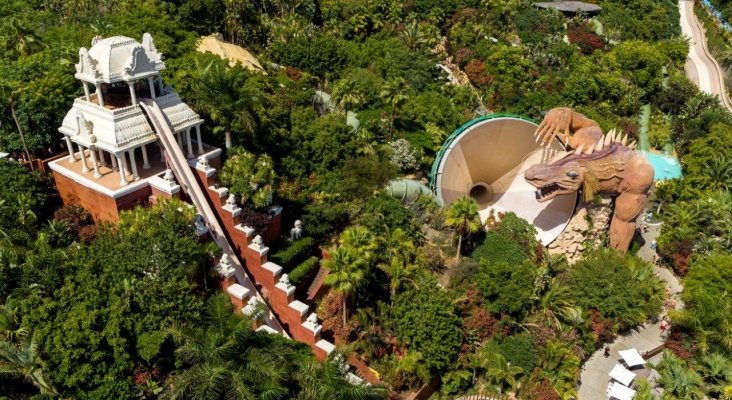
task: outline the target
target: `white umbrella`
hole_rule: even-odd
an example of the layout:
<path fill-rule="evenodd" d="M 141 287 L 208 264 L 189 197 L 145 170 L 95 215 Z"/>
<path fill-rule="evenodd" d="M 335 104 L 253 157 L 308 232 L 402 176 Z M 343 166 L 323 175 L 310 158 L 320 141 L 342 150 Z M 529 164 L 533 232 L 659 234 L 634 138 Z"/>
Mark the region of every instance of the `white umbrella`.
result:
<path fill-rule="evenodd" d="M 634 348 L 626 350 L 620 351 L 619 350 L 619 354 L 629 367 L 633 368 L 632 367 L 645 364 L 645 361 L 638 351 Z"/>
<path fill-rule="evenodd" d="M 609 374 L 611 378 L 627 386 L 631 383 L 636 376 L 632 371 L 630 371 L 619 364 L 616 364 Z"/>
<path fill-rule="evenodd" d="M 609 396 L 611 399 L 624 400 L 632 400 L 636 392 L 636 391 L 629 388 L 625 386 L 619 384 L 615 384 L 610 391 Z"/>

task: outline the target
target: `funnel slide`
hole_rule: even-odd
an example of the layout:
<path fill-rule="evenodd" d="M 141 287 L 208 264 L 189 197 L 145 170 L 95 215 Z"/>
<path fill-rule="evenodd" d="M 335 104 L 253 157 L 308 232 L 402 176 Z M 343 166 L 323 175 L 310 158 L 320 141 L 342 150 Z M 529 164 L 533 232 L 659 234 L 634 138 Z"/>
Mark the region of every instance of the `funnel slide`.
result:
<path fill-rule="evenodd" d="M 534 164 L 551 159 L 557 153 L 564 150 L 564 146 L 557 138 L 548 146 L 539 146 L 534 140 L 533 134 L 537 126 L 534 122 L 518 116 L 498 115 L 489 115 L 468 122 L 453 133 L 438 154 L 432 173 L 432 187 L 439 201 L 446 207 L 462 197 L 469 196 L 478 201 L 481 220 L 485 222 L 493 209 L 495 213 L 511 211 L 534 225 L 537 230 L 537 238 L 545 245 L 551 243 L 564 229 L 573 213 L 577 199 L 577 194 L 563 195 L 545 203 L 536 202 L 535 188 L 524 180 L 524 171 Z"/>

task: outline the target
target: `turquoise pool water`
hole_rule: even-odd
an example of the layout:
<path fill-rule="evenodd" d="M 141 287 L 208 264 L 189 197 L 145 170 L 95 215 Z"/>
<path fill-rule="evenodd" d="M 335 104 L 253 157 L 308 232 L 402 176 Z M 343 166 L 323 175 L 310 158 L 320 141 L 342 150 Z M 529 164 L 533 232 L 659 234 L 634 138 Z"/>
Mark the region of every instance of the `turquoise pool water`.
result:
<path fill-rule="evenodd" d="M 652 153 L 644 151 L 638 151 L 647 158 L 654 168 L 654 180 L 665 180 L 678 178 L 682 176 L 680 164 L 676 158 L 669 156 Z"/>

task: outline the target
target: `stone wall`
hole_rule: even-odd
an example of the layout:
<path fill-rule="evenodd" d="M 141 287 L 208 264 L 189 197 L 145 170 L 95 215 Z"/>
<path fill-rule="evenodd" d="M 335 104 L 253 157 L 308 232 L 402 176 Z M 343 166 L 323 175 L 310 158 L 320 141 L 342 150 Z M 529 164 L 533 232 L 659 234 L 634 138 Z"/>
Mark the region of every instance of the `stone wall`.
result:
<path fill-rule="evenodd" d="M 613 199 L 608 196 L 602 196 L 600 202 L 596 202 L 587 203 L 580 201 L 577 206 L 576 210 L 563 232 L 548 247 L 549 254 L 564 254 L 569 262 L 573 263 L 579 259 L 583 250 L 587 248 L 595 248 L 602 245 L 607 235 L 612 214 Z"/>

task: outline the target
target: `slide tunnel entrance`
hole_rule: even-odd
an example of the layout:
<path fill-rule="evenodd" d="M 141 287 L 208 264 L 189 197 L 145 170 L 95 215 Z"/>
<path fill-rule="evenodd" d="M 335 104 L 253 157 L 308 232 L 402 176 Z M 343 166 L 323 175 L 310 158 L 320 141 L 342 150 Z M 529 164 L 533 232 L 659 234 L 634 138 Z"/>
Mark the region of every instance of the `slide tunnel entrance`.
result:
<path fill-rule="evenodd" d="M 456 130 L 447 140 L 438 154 L 431 172 L 431 188 L 440 203 L 446 206 L 465 196 L 473 197 L 480 206 L 480 216 L 484 222 L 493 209 L 495 213 L 511 211 L 534 225 L 537 230 L 537 238 L 545 245 L 552 242 L 566 226 L 573 213 L 577 199 L 577 194 L 559 196 L 545 204 L 537 202 L 534 195 L 535 188 L 524 181 L 523 172 L 534 164 L 548 160 L 565 148 L 557 138 L 548 146 L 542 147 L 535 143 L 533 134 L 538 124 L 529 119 L 512 115 L 488 115 L 468 122 Z"/>

